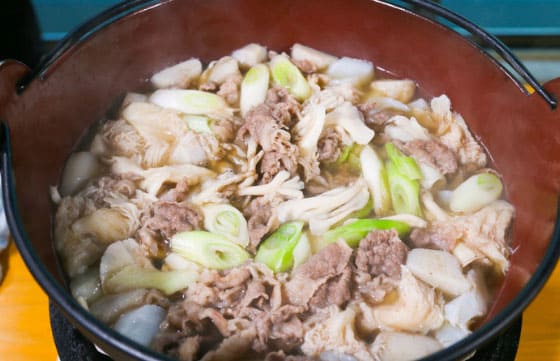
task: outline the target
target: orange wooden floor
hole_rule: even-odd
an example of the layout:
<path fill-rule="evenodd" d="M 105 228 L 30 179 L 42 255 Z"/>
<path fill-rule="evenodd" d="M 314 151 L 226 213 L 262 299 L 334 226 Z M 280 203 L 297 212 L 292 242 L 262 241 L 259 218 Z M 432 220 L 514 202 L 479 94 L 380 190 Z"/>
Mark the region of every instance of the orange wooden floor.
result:
<path fill-rule="evenodd" d="M 0 359 L 14 361 L 55 361 L 57 356 L 50 329 L 47 298 L 27 270 L 13 243 L 9 249 L 9 254 L 1 257 L 3 266 L 8 267 L 5 279 L 0 286 Z M 517 361 L 545 360 L 549 361 L 560 360 L 560 268 L 558 268 L 544 289 L 538 297 L 526 311 L 523 318 L 523 325 L 521 341 L 518 352 Z"/>

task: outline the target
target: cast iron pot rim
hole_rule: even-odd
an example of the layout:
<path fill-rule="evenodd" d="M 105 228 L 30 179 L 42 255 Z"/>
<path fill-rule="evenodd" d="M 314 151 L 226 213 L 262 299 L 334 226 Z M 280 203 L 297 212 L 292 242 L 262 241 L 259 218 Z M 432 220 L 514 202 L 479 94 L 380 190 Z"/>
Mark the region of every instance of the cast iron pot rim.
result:
<path fill-rule="evenodd" d="M 10 138 L 8 125 L 3 121 L 0 128 L 2 196 L 5 207 L 7 221 L 13 238 L 20 253 L 31 273 L 42 288 L 74 325 L 95 337 L 101 347 L 105 346 L 116 349 L 134 358 L 146 360 L 173 360 L 165 355 L 154 351 L 131 340 L 112 329 L 84 310 L 50 273 L 33 250 L 32 244 L 23 226 L 17 204 L 11 154 Z M 422 359 L 426 361 L 445 360 L 455 360 L 468 355 L 495 337 L 520 315 L 542 288 L 552 272 L 560 254 L 560 208 L 558 208 L 554 231 L 544 257 L 532 276 L 515 298 L 493 318 L 468 336 L 456 343 Z M 32 81 L 37 74 L 40 78 L 45 70 L 73 48 L 100 30 L 116 21 L 140 11 L 148 10 L 151 5 L 159 5 L 169 1 L 136 0 L 117 5 L 96 16 L 68 35 L 54 51 L 28 80 Z M 459 41 L 465 41 L 482 52 L 480 48 L 441 24 L 425 18 L 429 22 L 444 29 Z M 413 16 L 422 16 L 399 6 L 380 0 L 372 0 L 401 10 Z M 494 59 L 490 58 L 501 72 L 506 72 Z M 510 74 L 506 73 L 511 80 Z"/>

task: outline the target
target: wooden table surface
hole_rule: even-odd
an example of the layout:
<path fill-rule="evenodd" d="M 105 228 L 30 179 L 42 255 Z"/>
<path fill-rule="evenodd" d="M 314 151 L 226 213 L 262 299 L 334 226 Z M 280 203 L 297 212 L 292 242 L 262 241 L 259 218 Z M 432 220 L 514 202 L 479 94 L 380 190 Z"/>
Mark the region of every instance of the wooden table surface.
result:
<path fill-rule="evenodd" d="M 1 257 L 6 276 L 0 287 L 0 359 L 14 361 L 55 361 L 57 357 L 50 329 L 48 309 L 48 299 L 27 270 L 15 247 L 11 244 L 7 253 Z M 554 273 L 541 293 L 524 314 L 521 340 L 516 361 L 560 360 L 560 266 Z"/>

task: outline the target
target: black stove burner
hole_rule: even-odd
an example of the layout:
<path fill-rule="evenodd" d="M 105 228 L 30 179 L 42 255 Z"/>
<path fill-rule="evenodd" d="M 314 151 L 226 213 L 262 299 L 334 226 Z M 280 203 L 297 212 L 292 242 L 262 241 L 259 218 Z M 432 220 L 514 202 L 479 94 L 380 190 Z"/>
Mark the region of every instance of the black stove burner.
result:
<path fill-rule="evenodd" d="M 60 361 L 111 361 L 110 358 L 98 352 L 93 345 L 86 339 L 73 327 L 53 304 L 50 304 L 50 319 L 53 336 L 59 355 Z M 521 332 L 522 319 L 520 317 L 505 331 L 491 343 L 476 352 L 475 356 L 469 361 L 514 361 L 517 352 L 519 340 Z"/>

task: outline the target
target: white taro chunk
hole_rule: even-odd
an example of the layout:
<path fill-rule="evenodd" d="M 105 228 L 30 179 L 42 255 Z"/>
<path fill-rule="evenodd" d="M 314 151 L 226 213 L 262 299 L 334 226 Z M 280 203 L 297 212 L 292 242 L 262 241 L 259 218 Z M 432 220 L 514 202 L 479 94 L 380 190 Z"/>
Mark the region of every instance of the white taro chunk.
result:
<path fill-rule="evenodd" d="M 468 336 L 471 332 L 463 328 L 451 325 L 446 321 L 442 327 L 434 332 L 435 337 L 445 348 L 455 343 Z"/>
<path fill-rule="evenodd" d="M 126 313 L 121 316 L 114 326 L 114 329 L 125 336 L 144 346 L 149 346 L 152 340 L 159 331 L 159 326 L 165 317 L 166 313 L 166 310 L 156 305 L 144 305 Z"/>
<path fill-rule="evenodd" d="M 400 79 L 386 79 L 382 80 L 378 80 L 374 81 L 370 84 L 371 92 L 377 96 L 388 97 L 395 99 L 403 103 L 407 103 L 411 101 L 415 93 L 416 89 L 416 84 L 412 80 L 406 79 L 402 80 Z"/>
<path fill-rule="evenodd" d="M 221 58 L 217 61 L 211 62 L 205 71 L 201 75 L 200 83 L 206 83 L 221 84 L 225 82 L 228 78 L 233 77 L 240 77 L 241 75 L 239 70 L 238 61 L 234 58 L 230 56 L 226 56 Z"/>
<path fill-rule="evenodd" d="M 66 163 L 63 173 L 60 188 L 60 192 L 62 196 L 72 195 L 85 186 L 88 181 L 99 174 L 101 166 L 96 156 L 89 152 L 76 152 L 69 157 Z"/>
<path fill-rule="evenodd" d="M 322 70 L 326 69 L 329 65 L 336 61 L 338 58 L 329 54 L 320 51 L 313 48 L 297 43 L 292 46 L 291 52 L 291 58 L 295 61 L 300 62 L 307 61 L 314 65 L 318 70 Z"/>
<path fill-rule="evenodd" d="M 254 66 L 267 60 L 267 50 L 263 45 L 252 43 L 247 45 L 232 52 L 232 57 L 236 59 L 239 63 L 240 67 L 249 68 Z"/>
<path fill-rule="evenodd" d="M 193 83 L 197 81 L 202 71 L 202 65 L 199 59 L 192 58 L 164 69 L 153 75 L 150 82 L 157 88 L 186 88 Z"/>
<path fill-rule="evenodd" d="M 81 303 L 81 304 L 86 306 L 98 299 L 102 294 L 101 284 L 99 276 L 99 269 L 96 267 L 92 267 L 80 275 L 79 275 L 71 279 L 70 285 L 70 289 L 73 297 Z"/>
<path fill-rule="evenodd" d="M 327 74 L 330 78 L 329 82 L 334 84 L 347 82 L 357 86 L 371 81 L 374 75 L 374 68 L 373 63 L 365 60 L 346 57 L 343 57 L 330 64 L 327 70 Z"/>
<path fill-rule="evenodd" d="M 410 361 L 418 359 L 438 351 L 443 347 L 436 339 L 428 336 L 397 332 L 390 332 L 384 331 L 377 335 L 374 342 L 371 346 L 372 353 L 380 360 L 387 361 Z"/>
<path fill-rule="evenodd" d="M 471 290 L 453 299 L 444 306 L 444 314 L 448 323 L 452 326 L 468 331 L 473 320 L 484 315 L 487 312 L 489 303 L 489 295 L 482 272 L 473 268 L 467 275 L 472 285 Z"/>
<path fill-rule="evenodd" d="M 123 109 L 129 105 L 133 103 L 144 103 L 148 101 L 148 96 L 145 94 L 132 92 L 128 92 L 130 93 L 127 93 L 123 100 L 121 105 L 121 109 Z"/>
<path fill-rule="evenodd" d="M 467 278 L 463 275 L 459 261 L 451 254 L 445 251 L 417 248 L 412 250 L 408 253 L 406 264 L 409 269 L 416 277 L 450 295 L 457 296 L 466 292 L 471 288 L 471 284 Z"/>
<path fill-rule="evenodd" d="M 90 306 L 89 310 L 93 316 L 97 318 L 102 322 L 108 324 L 115 322 L 122 313 L 140 306 L 144 304 L 148 293 L 148 289 L 139 288 L 115 294 L 104 295 L 93 303 Z"/>

